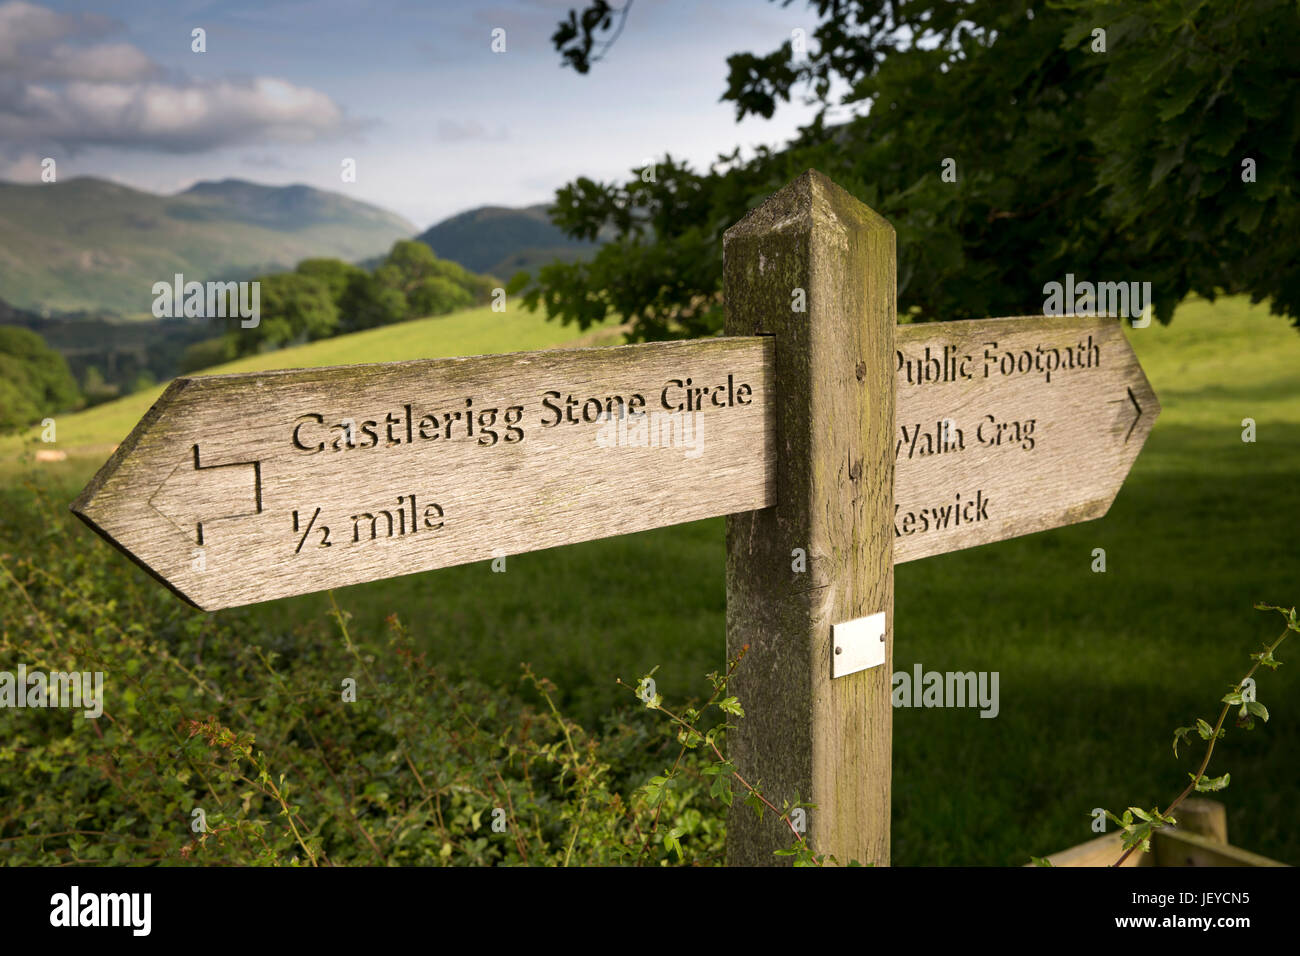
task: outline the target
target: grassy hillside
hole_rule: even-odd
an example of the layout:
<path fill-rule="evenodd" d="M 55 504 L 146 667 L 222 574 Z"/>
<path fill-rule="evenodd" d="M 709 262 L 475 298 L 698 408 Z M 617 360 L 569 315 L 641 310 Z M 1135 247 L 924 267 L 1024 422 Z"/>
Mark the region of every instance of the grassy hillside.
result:
<path fill-rule="evenodd" d="M 94 178 L 76 178 L 52 184 L 22 185 L 0 182 L 0 297 L 20 307 L 57 310 L 110 309 L 123 314 L 148 314 L 152 304 L 151 286 L 180 272 L 189 280 L 248 278 L 261 272 L 290 268 L 304 258 L 326 255 L 355 261 L 386 251 L 396 239 L 410 237 L 415 227 L 394 214 L 355 200 L 303 186 L 269 187 L 237 181 L 198 184 L 187 192 L 171 196 L 156 195 Z"/>
<path fill-rule="evenodd" d="M 425 318 L 248 357 L 209 369 L 205 374 L 220 374 L 288 368 L 328 366 L 543 349 L 579 341 L 583 344 L 613 344 L 622 340 L 613 320 L 582 335 L 575 328 L 543 320 L 540 314 L 520 310 L 511 305 L 502 314 L 485 307 L 437 317 Z M 96 465 L 106 459 L 110 447 L 126 436 L 166 387 L 160 385 L 81 412 L 62 416 L 57 421 L 57 448 L 67 451 L 76 471 L 92 460 Z M 18 436 L 0 436 L 0 475 L 17 466 L 19 457 L 35 448 L 49 447 L 39 442 L 39 428 Z"/>
<path fill-rule="evenodd" d="M 1300 336 L 1265 308 L 1236 299 L 1185 303 L 1168 329 L 1155 325 L 1128 334 L 1165 409 L 1109 514 L 1101 520 L 902 565 L 896 579 L 896 670 L 995 671 L 1000 674 L 1000 714 L 989 720 L 968 709 L 898 709 L 894 721 L 893 851 L 896 864 L 1014 864 L 1088 840 L 1092 808 L 1165 805 L 1186 783 L 1192 755 L 1171 751 L 1172 729 L 1216 716 L 1219 696 L 1249 667 L 1248 654 L 1281 632 L 1275 616 L 1254 611 L 1253 601 L 1300 604 L 1295 525 L 1300 507 Z M 433 660 L 456 672 L 516 687 L 522 660 L 559 684 L 561 707 L 595 729 L 608 717 L 640 709 L 615 683 L 660 666 L 655 678 L 668 706 L 707 689 L 702 675 L 722 664 L 725 614 L 723 522 L 712 520 L 510 558 L 504 576 L 479 563 L 335 591 L 355 633 L 382 638 L 389 614 L 397 613 Z M 1271 711 L 1271 721 L 1247 733 L 1230 726 L 1208 772 L 1231 772 L 1232 786 L 1216 796 L 1228 805 L 1231 842 L 1286 862 L 1300 863 L 1300 835 L 1291 818 L 1300 795 L 1300 644 L 1286 643 L 1277 656 L 1289 666 L 1259 676 L 1259 698 Z M 468 313 L 319 344 L 282 357 L 328 363 L 517 349 L 565 331 L 525 315 L 474 321 Z M 317 594 L 220 613 L 261 645 L 290 648 L 330 640 L 327 595 Z M 78 441 L 109 441 L 125 432 L 147 403 L 61 422 Z M 68 500 L 96 462 L 88 457 L 72 470 L 37 472 L 59 500 Z M 84 531 L 88 562 L 139 574 L 108 547 Z M 0 552 L 29 548 L 32 532 L 9 532 L 0 518 Z M 1094 548 L 1107 550 L 1107 573 L 1090 571 Z M 1256 421 L 1257 442 L 1241 441 L 1243 418 Z M 15 523 L 25 514 L 19 501 L 9 510 Z"/>

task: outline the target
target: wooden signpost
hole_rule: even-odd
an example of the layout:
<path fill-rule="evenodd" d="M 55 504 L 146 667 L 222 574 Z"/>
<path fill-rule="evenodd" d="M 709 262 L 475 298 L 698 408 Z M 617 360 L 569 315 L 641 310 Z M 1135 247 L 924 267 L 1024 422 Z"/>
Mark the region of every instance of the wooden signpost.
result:
<path fill-rule="evenodd" d="M 722 515 L 727 516 L 727 655 L 750 648 L 733 686 L 748 714 L 729 737 L 730 759 L 772 799 L 810 801 L 806 832 L 812 848 L 842 861 L 885 864 L 889 861 L 893 567 L 898 563 L 1104 515 L 1160 410 L 1116 319 L 1096 317 L 1038 317 L 896 326 L 894 231 L 887 221 L 811 170 L 771 197 L 725 234 L 726 337 L 705 340 L 177 379 L 72 504 L 74 512 L 182 598 L 211 610 Z M 735 806 L 728 819 L 728 862 L 768 864 L 789 834 Z"/>

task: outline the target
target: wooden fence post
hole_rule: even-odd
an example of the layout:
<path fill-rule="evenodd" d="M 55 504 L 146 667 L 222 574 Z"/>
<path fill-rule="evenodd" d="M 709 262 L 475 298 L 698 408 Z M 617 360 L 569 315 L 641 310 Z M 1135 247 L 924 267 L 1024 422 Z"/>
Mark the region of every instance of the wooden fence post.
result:
<path fill-rule="evenodd" d="M 1207 798 L 1189 797 L 1180 804 L 1175 814 L 1178 828 L 1184 831 L 1200 835 L 1221 844 L 1228 844 L 1226 813 L 1226 806 L 1221 802 Z"/>
<path fill-rule="evenodd" d="M 833 854 L 839 862 L 889 863 L 893 585 L 893 503 L 895 391 L 894 332 L 896 317 L 895 234 L 890 224 L 817 171 L 809 170 L 735 224 L 724 236 L 724 285 L 728 335 L 774 335 L 776 420 L 775 507 L 727 516 L 727 650 L 729 658 L 750 647 L 731 685 L 747 714 L 729 737 L 729 760 L 777 806 L 796 797 L 817 806 L 806 815 L 807 837 L 815 852 Z M 793 835 L 766 813 L 761 821 L 737 796 L 727 820 L 728 865 L 778 864 L 772 851 L 792 844 Z M 877 614 L 884 615 L 883 664 L 832 678 L 832 627 Z"/>

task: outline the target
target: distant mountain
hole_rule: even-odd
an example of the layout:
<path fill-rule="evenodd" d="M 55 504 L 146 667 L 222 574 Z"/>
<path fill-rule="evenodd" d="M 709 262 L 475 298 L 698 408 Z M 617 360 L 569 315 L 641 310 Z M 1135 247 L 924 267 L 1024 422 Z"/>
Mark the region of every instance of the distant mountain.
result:
<path fill-rule="evenodd" d="M 21 325 L 36 321 L 38 317 L 32 313 L 18 309 L 0 298 L 0 324 L 10 324 Z"/>
<path fill-rule="evenodd" d="M 238 180 L 199 183 L 182 193 L 164 197 L 88 176 L 53 184 L 23 185 L 0 182 L 0 297 L 21 308 L 43 310 L 109 309 L 126 315 L 150 312 L 153 284 L 182 272 L 187 280 L 234 280 L 292 267 L 305 257 L 328 256 L 355 262 L 387 251 L 395 240 L 411 236 L 416 228 L 398 215 L 340 195 L 304 186 L 269 187 Z"/>
<path fill-rule="evenodd" d="M 547 215 L 548 204 L 539 204 L 520 208 L 484 206 L 451 217 L 433 226 L 416 238 L 430 246 L 439 257 L 457 262 L 473 272 L 492 275 L 507 280 L 520 268 L 531 271 L 539 265 L 558 259 L 567 260 L 581 259 L 593 254 L 600 244 L 573 239 L 551 223 Z"/>

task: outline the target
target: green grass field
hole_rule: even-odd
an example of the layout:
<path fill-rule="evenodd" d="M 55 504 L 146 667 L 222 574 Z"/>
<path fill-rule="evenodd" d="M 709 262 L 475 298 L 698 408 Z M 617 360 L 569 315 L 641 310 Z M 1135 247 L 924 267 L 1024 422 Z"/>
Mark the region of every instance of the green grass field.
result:
<path fill-rule="evenodd" d="M 896 576 L 895 670 L 998 671 L 1001 713 L 987 721 L 974 710 L 898 709 L 894 729 L 893 859 L 897 865 L 1016 864 L 1089 840 L 1092 808 L 1166 805 L 1186 784 L 1192 754 L 1171 751 L 1173 728 L 1217 717 L 1219 699 L 1250 665 L 1248 655 L 1281 632 L 1280 618 L 1251 609 L 1257 599 L 1289 606 L 1300 602 L 1300 536 L 1300 335 L 1264 308 L 1237 299 L 1184 303 L 1172 324 L 1127 333 L 1165 409 L 1109 514 L 1100 520 L 899 566 Z M 704 674 L 722 665 L 725 605 L 723 523 L 718 519 L 510 558 L 506 574 L 493 573 L 486 563 L 398 578 L 334 592 L 358 631 L 378 632 L 391 612 L 399 615 L 438 662 L 492 681 L 514 684 L 523 660 L 558 683 L 568 712 L 590 724 L 637 703 L 614 684 L 658 666 L 658 690 L 669 704 L 705 690 Z M 1233 775 L 1224 793 L 1232 843 L 1276 859 L 1300 864 L 1300 829 L 1293 818 L 1300 793 L 1300 644 L 1285 643 L 1277 655 L 1289 665 L 1259 675 L 1259 694 L 1272 719 L 1249 733 L 1230 727 L 1207 772 Z M 465 313 L 324 342 L 221 369 L 388 360 L 558 345 L 566 331 L 524 314 Z M 134 397 L 59 421 L 60 445 L 104 446 L 120 439 L 150 400 Z M 327 626 L 325 595 L 310 595 L 231 612 L 256 625 L 315 641 Z M 34 472 L 71 495 L 98 462 L 78 455 L 54 467 L 15 461 L 17 441 L 0 446 L 10 480 Z M 1107 573 L 1091 572 L 1093 548 L 1106 549 Z M 1244 418 L 1256 421 L 1257 442 L 1242 442 Z M 106 546 L 94 542 L 105 561 L 123 561 Z"/>

